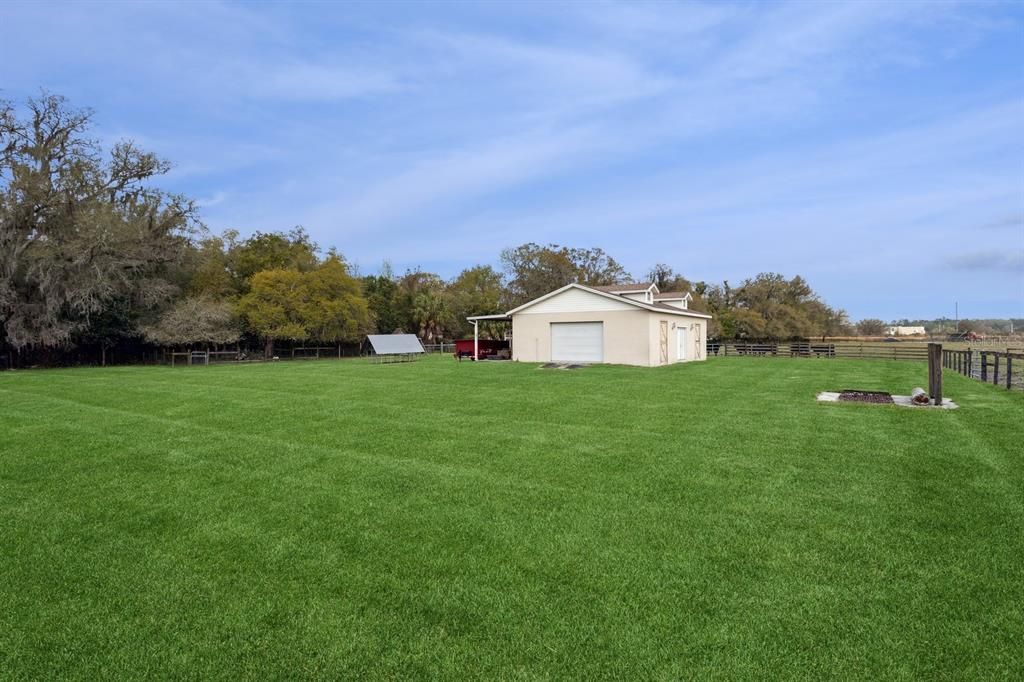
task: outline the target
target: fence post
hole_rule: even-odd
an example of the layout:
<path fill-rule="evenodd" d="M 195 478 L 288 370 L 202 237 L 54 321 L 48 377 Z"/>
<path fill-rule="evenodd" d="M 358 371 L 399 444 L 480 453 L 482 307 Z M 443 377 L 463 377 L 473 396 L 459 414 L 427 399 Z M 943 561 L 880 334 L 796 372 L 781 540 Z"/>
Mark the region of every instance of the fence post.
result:
<path fill-rule="evenodd" d="M 942 404 L 942 345 L 937 343 L 928 343 L 928 350 L 929 382 L 929 393 L 934 402 L 937 406 Z"/>
<path fill-rule="evenodd" d="M 967 371 L 966 376 L 973 378 L 973 351 L 969 349 L 966 351 L 967 359 Z"/>
<path fill-rule="evenodd" d="M 983 351 L 980 351 L 981 359 L 981 379 L 983 382 L 987 382 L 988 376 L 987 356 L 987 352 Z"/>
<path fill-rule="evenodd" d="M 1007 390 L 1012 390 L 1012 356 L 1007 353 L 1006 360 L 1006 386 Z"/>
<path fill-rule="evenodd" d="M 999 380 L 999 357 L 1000 357 L 998 353 L 994 353 L 994 359 L 993 384 L 998 386 Z"/>

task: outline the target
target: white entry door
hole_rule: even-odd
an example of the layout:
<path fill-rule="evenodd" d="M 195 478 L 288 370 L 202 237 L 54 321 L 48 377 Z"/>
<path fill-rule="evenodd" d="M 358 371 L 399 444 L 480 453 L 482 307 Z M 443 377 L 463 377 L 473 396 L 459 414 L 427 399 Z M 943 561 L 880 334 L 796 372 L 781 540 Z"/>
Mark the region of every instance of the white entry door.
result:
<path fill-rule="evenodd" d="M 571 323 L 551 323 L 551 362 L 561 362 L 598 363 L 603 362 L 603 322 L 573 322 Z"/>
<path fill-rule="evenodd" d="M 688 359 L 687 352 L 687 342 L 688 336 L 687 329 L 679 325 L 676 330 L 677 334 L 677 357 L 678 361 L 684 361 Z"/>

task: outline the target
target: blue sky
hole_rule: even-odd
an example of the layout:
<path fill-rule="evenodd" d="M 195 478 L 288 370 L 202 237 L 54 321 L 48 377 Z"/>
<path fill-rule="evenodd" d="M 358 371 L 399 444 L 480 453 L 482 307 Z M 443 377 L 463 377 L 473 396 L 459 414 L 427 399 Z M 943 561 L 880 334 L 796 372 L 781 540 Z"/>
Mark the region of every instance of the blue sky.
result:
<path fill-rule="evenodd" d="M 1024 316 L 1024 4 L 896 3 L 497 3 L 240 4 L 236 3 L 0 4 L 0 96 L 18 101 L 45 88 L 96 110 L 97 135 L 106 142 L 130 136 L 176 165 L 162 185 L 198 198 L 211 230 L 268 231 L 303 225 L 322 246 L 336 246 L 366 274 L 388 259 L 398 271 L 417 266 L 449 276 L 474 263 L 497 263 L 500 248 L 530 241 L 603 247 L 639 278 L 656 262 L 666 262 L 694 280 L 737 282 L 762 270 L 804 275 L 830 304 L 846 308 L 854 319 L 952 316 L 955 300 L 966 317 Z"/>

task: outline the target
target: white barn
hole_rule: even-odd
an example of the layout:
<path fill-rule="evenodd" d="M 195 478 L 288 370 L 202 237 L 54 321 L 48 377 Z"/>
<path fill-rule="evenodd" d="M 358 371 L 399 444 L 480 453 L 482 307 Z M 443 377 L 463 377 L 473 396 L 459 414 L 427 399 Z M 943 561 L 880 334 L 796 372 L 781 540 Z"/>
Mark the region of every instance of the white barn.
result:
<path fill-rule="evenodd" d="M 689 309 L 690 294 L 680 292 L 660 292 L 653 282 L 599 287 L 570 284 L 500 315 L 468 317 L 477 331 L 479 321 L 510 320 L 512 327 L 512 360 L 528 362 L 603 363 L 651 366 L 706 359 L 707 322 L 711 319 L 710 315 Z"/>

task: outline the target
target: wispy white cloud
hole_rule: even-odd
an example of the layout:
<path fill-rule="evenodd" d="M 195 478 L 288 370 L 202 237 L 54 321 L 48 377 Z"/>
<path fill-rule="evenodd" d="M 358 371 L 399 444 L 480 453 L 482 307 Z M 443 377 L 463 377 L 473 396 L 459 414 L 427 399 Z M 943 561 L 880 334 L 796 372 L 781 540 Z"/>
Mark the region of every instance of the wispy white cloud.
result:
<path fill-rule="evenodd" d="M 749 14 L 749 10 L 741 5 L 716 2 L 665 3 L 613 2 L 607 1 L 573 4 L 566 6 L 574 18 L 583 23 L 599 28 L 606 37 L 621 40 L 639 39 L 648 42 L 666 38 L 677 44 L 676 48 L 685 47 L 678 45 L 680 38 L 700 38 L 730 22 Z"/>
<path fill-rule="evenodd" d="M 591 153 L 602 144 L 594 130 L 581 128 L 573 130 L 560 130 L 557 134 L 541 131 L 490 141 L 482 145 L 427 154 L 410 161 L 396 173 L 344 194 L 313 209 L 313 214 L 325 219 L 329 216 L 340 216 L 350 228 L 348 233 L 379 230 L 394 222 L 424 213 L 426 208 L 451 208 L 457 201 L 466 202 L 484 195 L 533 181 L 561 171 L 580 154 Z"/>
<path fill-rule="evenodd" d="M 781 86 L 736 88 L 735 79 L 750 77 L 749 69 L 735 74 L 713 65 L 688 78 L 653 69 L 629 52 L 603 51 L 592 46 L 551 45 L 490 35 L 429 31 L 414 33 L 413 41 L 436 52 L 437 64 L 423 73 L 442 81 L 452 73 L 464 78 L 468 72 L 501 81 L 502 91 L 524 93 L 522 100 L 503 100 L 504 110 L 495 110 L 471 96 L 455 95 L 464 106 L 463 119 L 478 106 L 487 111 L 491 137 L 469 125 L 480 138 L 409 159 L 403 152 L 394 156 L 400 171 L 376 180 L 372 175 L 355 181 L 348 198 L 336 199 L 314 209 L 313 215 L 322 217 L 344 202 L 346 220 L 370 230 L 413 216 L 422 216 L 425 205 L 458 205 L 490 193 L 546 177 L 617 163 L 624 157 L 665 144 L 712 134 L 736 125 L 753 125 L 794 111 L 805 104 L 804 93 Z M 797 37 L 815 34 L 818 47 L 771 60 L 756 59 L 757 49 L 773 49 L 764 36 L 771 31 L 759 30 L 746 48 L 729 47 L 729 61 L 735 64 L 758 62 L 761 77 L 776 76 L 802 61 L 816 61 L 830 31 L 841 32 L 844 41 L 869 26 L 868 13 L 844 11 L 798 19 L 789 10 L 783 19 L 796 27 Z M 633 17 L 646 30 L 653 30 L 657 21 L 647 14 Z M 542 134 L 515 129 L 523 125 L 548 126 Z M 726 20 L 720 12 L 708 24 Z M 510 121 L 516 133 L 506 132 Z M 616 108 L 599 116 L 604 107 Z M 627 102 L 633 109 L 622 111 Z"/>
<path fill-rule="evenodd" d="M 982 224 L 981 228 L 985 230 L 996 230 L 1008 228 L 1015 228 L 1019 230 L 1024 230 L 1024 213 L 1020 214 L 1016 214 L 1006 215 L 989 221 Z"/>
<path fill-rule="evenodd" d="M 848 3 L 818 3 L 783 6 L 779 11 L 759 17 L 757 29 L 726 49 L 722 57 L 707 74 L 714 79 L 745 80 L 776 78 L 809 68 L 819 69 L 824 62 L 834 62 L 846 55 L 846 49 L 855 41 L 864 37 L 872 28 L 885 24 L 888 19 L 907 13 L 910 5 L 903 3 L 852 2 Z"/>
<path fill-rule="evenodd" d="M 966 253 L 956 254 L 948 257 L 944 262 L 947 267 L 958 270 L 975 271 L 987 271 L 1019 273 L 1024 273 L 1024 246 L 1018 245 L 1014 247 L 977 250 Z"/>
<path fill-rule="evenodd" d="M 502 87 L 529 94 L 530 99 L 522 103 L 527 106 L 552 106 L 561 111 L 568 105 L 577 110 L 585 108 L 655 95 L 671 87 L 671 81 L 629 54 L 587 46 L 552 45 L 530 41 L 509 39 L 492 33 L 460 33 L 432 31 L 416 34 L 417 41 L 438 51 L 443 64 L 457 64 L 460 77 L 475 71 L 487 78 L 501 79 Z"/>
<path fill-rule="evenodd" d="M 219 191 L 208 197 L 202 197 L 196 200 L 197 205 L 202 208 L 208 208 L 216 206 L 223 203 L 229 196 L 226 192 Z"/>
<path fill-rule="evenodd" d="M 883 272 L 897 262 L 936 268 L 946 254 L 920 235 L 941 233 L 947 242 L 984 224 L 1020 214 L 1022 118 L 1017 64 L 1022 16 L 1011 6 L 867 2 L 849 3 L 520 3 L 449 6 L 397 3 L 304 6 L 260 4 L 4 5 L 6 31 L 0 63 L 19 66 L 0 73 L 8 97 L 47 85 L 97 109 L 101 130 L 145 134 L 145 143 L 177 164 L 167 183 L 206 200 L 204 212 L 213 228 L 282 229 L 302 222 L 322 244 L 336 244 L 355 260 L 444 266 L 495 257 L 501 247 L 528 239 L 601 245 L 639 271 L 653 259 L 699 264 L 708 279 L 760 267 L 827 271 L 832 281 L 853 281 L 857 272 Z M 1015 270 L 948 269 L 951 287 L 1017 275 Z"/>
<path fill-rule="evenodd" d="M 380 94 L 399 90 L 401 85 L 397 76 L 386 71 L 354 69 L 341 65 L 334 65 L 298 62 L 279 65 L 262 65 L 258 71 L 250 74 L 246 94 L 295 99 L 327 100 Z"/>
<path fill-rule="evenodd" d="M 763 244 L 755 250 L 729 251 L 730 266 L 744 268 L 768 265 L 805 270 L 834 267 L 834 261 L 823 254 L 842 248 L 845 263 L 876 272 L 914 261 L 927 268 L 915 255 L 929 235 L 943 234 L 943 239 L 956 239 L 968 217 L 1019 197 L 1020 178 L 1011 172 L 992 176 L 988 156 L 1019 134 L 1024 107 L 1013 101 L 910 128 L 810 148 L 777 150 L 757 158 L 646 175 L 642 183 L 592 188 L 534 205 L 484 212 L 465 222 L 464 233 L 512 233 L 532 240 L 555 234 L 557 240 L 611 242 L 620 234 L 636 232 L 673 236 L 659 241 L 659 253 L 666 258 L 688 263 L 698 249 L 715 261 L 737 241 Z M 648 242 L 639 240 L 639 257 L 650 259 Z M 647 264 L 633 262 L 634 270 Z"/>

